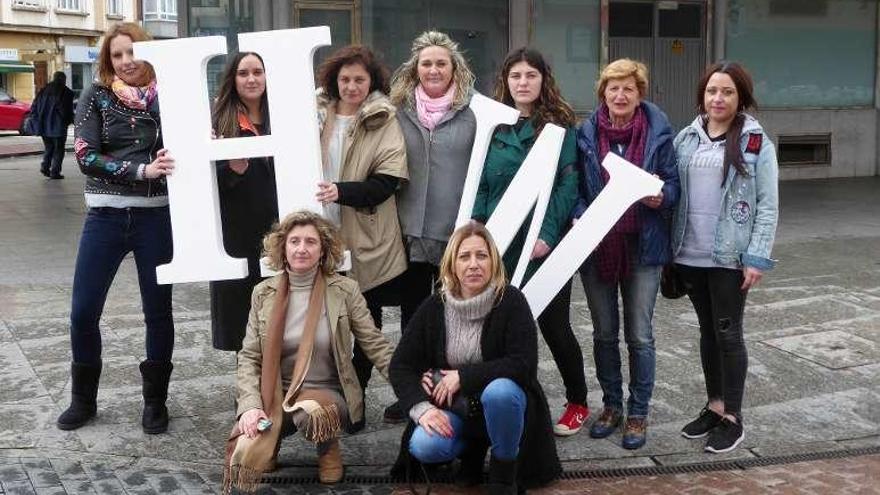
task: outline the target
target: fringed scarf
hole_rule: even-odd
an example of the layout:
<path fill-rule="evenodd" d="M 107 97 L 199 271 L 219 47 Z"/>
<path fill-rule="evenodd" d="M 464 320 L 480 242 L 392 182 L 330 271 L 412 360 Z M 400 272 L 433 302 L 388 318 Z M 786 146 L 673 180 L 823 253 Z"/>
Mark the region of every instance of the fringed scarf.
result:
<path fill-rule="evenodd" d="M 640 229 L 640 221 L 638 215 L 639 207 L 637 202 L 629 208 L 612 228 L 596 249 L 596 261 L 600 278 L 607 283 L 612 284 L 629 276 L 628 248 L 626 234 L 638 233 Z M 598 138 L 600 163 L 611 150 L 611 146 L 621 144 L 626 147 L 624 158 L 636 166 L 643 168 L 644 155 L 647 142 L 648 130 L 647 118 L 640 105 L 636 107 L 632 120 L 620 128 L 612 127 L 608 107 L 602 102 L 598 111 Z M 606 170 L 600 167 L 603 184 L 607 184 L 610 177 Z"/>
<path fill-rule="evenodd" d="M 263 410 L 268 413 L 274 426 L 253 438 L 243 435 L 236 423 L 227 442 L 224 472 L 223 493 L 231 493 L 233 488 L 246 492 L 254 492 L 261 480 L 263 473 L 274 469 L 274 460 L 282 426 L 283 414 L 303 410 L 309 417 L 308 427 L 303 433 L 305 438 L 317 444 L 335 438 L 341 427 L 339 414 L 332 395 L 320 389 L 301 389 L 313 355 L 316 330 L 323 310 L 326 284 L 322 271 L 318 269 L 310 296 L 303 332 L 297 353 L 290 386 L 283 399 L 279 387 L 281 354 L 289 295 L 289 276 L 287 272 L 282 273 L 268 325 L 266 342 L 262 350 L 262 363 L 260 387 Z"/>
<path fill-rule="evenodd" d="M 142 87 L 132 86 L 126 83 L 118 76 L 114 76 L 111 88 L 114 93 L 123 103 L 127 107 L 138 110 L 146 110 L 148 107 L 157 96 L 156 79 L 151 80 L 147 85 Z"/>

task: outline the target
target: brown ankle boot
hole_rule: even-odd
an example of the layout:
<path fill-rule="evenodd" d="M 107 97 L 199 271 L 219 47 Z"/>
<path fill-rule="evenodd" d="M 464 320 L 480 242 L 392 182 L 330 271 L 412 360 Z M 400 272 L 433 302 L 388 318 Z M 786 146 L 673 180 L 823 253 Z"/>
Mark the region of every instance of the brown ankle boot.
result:
<path fill-rule="evenodd" d="M 319 456 L 318 461 L 319 481 L 323 484 L 333 484 L 337 483 L 342 479 L 344 470 L 338 438 L 328 441 L 329 445 L 324 452 Z"/>

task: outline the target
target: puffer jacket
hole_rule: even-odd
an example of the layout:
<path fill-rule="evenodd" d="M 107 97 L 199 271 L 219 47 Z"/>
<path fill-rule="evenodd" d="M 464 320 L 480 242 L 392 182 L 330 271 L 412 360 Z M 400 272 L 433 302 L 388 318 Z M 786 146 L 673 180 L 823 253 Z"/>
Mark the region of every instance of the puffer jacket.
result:
<path fill-rule="evenodd" d="M 736 265 L 750 267 L 765 271 L 772 269 L 776 262 L 770 258 L 778 220 L 778 167 L 775 147 L 757 120 L 747 114 L 740 137 L 747 177 L 739 173 L 734 167 L 730 167 L 722 189 L 719 219 L 716 229 L 712 256 L 714 262 L 723 265 Z M 678 169 L 681 180 L 681 199 L 674 213 L 672 244 L 673 256 L 681 249 L 686 227 L 688 207 L 688 168 L 700 141 L 698 130 L 702 125 L 702 117 L 698 116 L 691 124 L 680 132 L 673 142 L 678 158 Z"/>
<path fill-rule="evenodd" d="M 75 119 L 75 154 L 81 171 L 88 176 L 85 188 L 85 194 L 98 194 L 148 197 L 167 196 L 166 178 L 148 179 L 138 179 L 138 169 L 154 160 L 157 152 L 163 147 L 159 114 L 158 98 L 154 99 L 145 110 L 132 109 L 123 104 L 111 89 L 96 83 L 82 94 L 77 107 Z"/>

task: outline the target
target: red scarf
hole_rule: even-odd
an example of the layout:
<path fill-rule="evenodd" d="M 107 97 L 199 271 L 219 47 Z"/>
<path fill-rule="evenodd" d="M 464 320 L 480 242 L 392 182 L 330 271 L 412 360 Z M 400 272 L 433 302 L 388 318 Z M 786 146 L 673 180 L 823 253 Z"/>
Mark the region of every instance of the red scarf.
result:
<path fill-rule="evenodd" d="M 598 110 L 598 138 L 600 163 L 611 150 L 611 145 L 622 145 L 626 148 L 624 158 L 636 166 L 643 168 L 648 134 L 648 120 L 640 104 L 636 109 L 632 119 L 620 129 L 612 127 L 608 108 L 603 101 Z M 638 202 L 629 208 L 612 228 L 597 248 L 596 259 L 600 278 L 607 283 L 616 283 L 629 275 L 627 234 L 636 234 L 640 232 L 639 205 Z M 607 184 L 610 177 L 607 171 L 600 167 L 603 184 Z"/>

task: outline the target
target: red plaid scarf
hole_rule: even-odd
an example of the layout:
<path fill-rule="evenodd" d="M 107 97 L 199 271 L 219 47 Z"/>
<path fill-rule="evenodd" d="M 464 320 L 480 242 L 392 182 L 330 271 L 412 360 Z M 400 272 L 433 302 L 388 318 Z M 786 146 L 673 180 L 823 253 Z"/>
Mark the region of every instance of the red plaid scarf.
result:
<path fill-rule="evenodd" d="M 612 228 L 596 249 L 596 260 L 600 278 L 607 283 L 615 283 L 629 275 L 628 250 L 626 234 L 638 234 L 641 224 L 639 217 L 639 206 L 638 202 L 630 207 Z M 612 145 L 623 144 L 626 148 L 624 158 L 636 166 L 643 168 L 643 164 L 648 134 L 648 124 L 646 116 L 640 105 L 637 107 L 632 119 L 622 128 L 612 128 L 608 107 L 603 102 L 598 109 L 598 138 L 600 163 L 610 151 Z M 610 177 L 607 171 L 600 167 L 603 184 L 607 184 Z"/>

